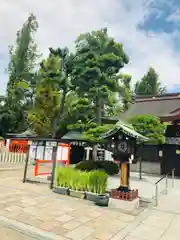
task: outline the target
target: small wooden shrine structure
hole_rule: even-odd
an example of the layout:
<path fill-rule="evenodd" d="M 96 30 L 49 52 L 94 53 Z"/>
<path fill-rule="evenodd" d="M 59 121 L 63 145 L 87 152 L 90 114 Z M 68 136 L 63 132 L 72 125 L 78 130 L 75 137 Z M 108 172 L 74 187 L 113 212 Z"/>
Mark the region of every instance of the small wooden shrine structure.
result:
<path fill-rule="evenodd" d="M 148 139 L 135 131 L 131 126 L 119 121 L 115 126 L 115 127 L 104 134 L 100 137 L 106 140 L 106 144 L 110 144 L 113 150 L 113 159 L 120 164 L 120 185 L 116 187 L 118 188 L 112 190 L 112 198 L 116 198 L 121 199 L 133 201 L 132 200 L 138 197 L 138 190 L 134 190 L 130 188 L 130 184 L 129 180 L 130 176 L 130 164 L 136 161 L 136 147 L 138 143 L 143 142 L 148 140 Z"/>

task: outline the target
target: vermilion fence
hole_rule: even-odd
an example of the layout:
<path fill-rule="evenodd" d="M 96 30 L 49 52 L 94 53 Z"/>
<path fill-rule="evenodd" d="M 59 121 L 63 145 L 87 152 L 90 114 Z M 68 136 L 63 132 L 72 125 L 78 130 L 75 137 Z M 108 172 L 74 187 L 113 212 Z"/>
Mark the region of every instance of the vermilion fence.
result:
<path fill-rule="evenodd" d="M 65 165 L 68 166 L 70 161 L 70 144 L 60 143 L 59 143 L 57 148 L 56 157 L 56 165 L 60 164 L 60 163 Z M 35 164 L 34 171 L 34 176 L 37 176 L 50 175 L 52 170 L 52 165 L 53 161 L 51 160 L 45 160 L 37 159 Z M 45 168 L 45 171 L 40 170 L 40 168 Z"/>
<path fill-rule="evenodd" d="M 50 172 L 43 172 L 41 171 L 40 173 L 39 168 L 40 164 L 45 164 L 43 165 L 51 164 L 51 169 L 52 167 L 52 161 L 50 160 L 36 160 L 36 164 L 34 168 L 34 176 L 45 175 L 49 175 L 51 174 L 51 170 Z M 67 160 L 65 161 L 61 160 L 57 160 L 57 163 L 62 163 L 66 165 L 66 166 L 69 165 L 69 161 Z"/>

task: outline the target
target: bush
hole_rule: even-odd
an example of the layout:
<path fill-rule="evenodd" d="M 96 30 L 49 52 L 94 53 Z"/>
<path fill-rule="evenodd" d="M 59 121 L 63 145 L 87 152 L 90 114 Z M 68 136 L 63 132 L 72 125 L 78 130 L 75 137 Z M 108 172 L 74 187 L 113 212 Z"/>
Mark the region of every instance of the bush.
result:
<path fill-rule="evenodd" d="M 88 172 L 83 172 L 75 169 L 69 168 L 64 168 L 58 167 L 56 170 L 56 182 L 57 186 L 64 187 L 66 187 L 73 190 L 78 190 L 92 192 L 99 194 L 104 194 L 106 190 L 107 186 L 108 176 L 104 171 L 96 170 Z"/>
<path fill-rule="evenodd" d="M 98 162 L 91 161 L 89 160 L 90 161 L 84 160 L 86 161 L 82 161 L 77 164 L 76 163 L 75 169 L 83 171 L 90 171 L 94 170 L 99 169 L 99 166 Z"/>
<path fill-rule="evenodd" d="M 109 175 L 114 175 L 119 173 L 119 166 L 115 163 L 111 161 L 104 161 L 100 162 L 100 165 L 105 172 Z"/>
<path fill-rule="evenodd" d="M 88 160 L 90 161 L 84 160 L 86 161 L 82 161 L 77 164 L 76 163 L 75 169 L 83 171 L 101 170 L 103 170 L 109 175 L 114 175 L 119 173 L 119 166 L 115 163 L 111 161 L 95 161 L 97 162 L 92 161 Z"/>

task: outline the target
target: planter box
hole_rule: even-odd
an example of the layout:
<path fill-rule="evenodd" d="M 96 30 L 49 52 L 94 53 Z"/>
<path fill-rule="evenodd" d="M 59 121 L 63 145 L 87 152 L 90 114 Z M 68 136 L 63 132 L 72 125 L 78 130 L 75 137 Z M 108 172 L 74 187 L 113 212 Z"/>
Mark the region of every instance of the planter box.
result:
<path fill-rule="evenodd" d="M 90 201 L 92 201 L 98 205 L 101 206 L 108 206 L 109 200 L 109 196 L 105 194 L 106 195 L 99 195 L 95 193 L 87 192 L 86 193 L 86 199 Z"/>
<path fill-rule="evenodd" d="M 54 192 L 60 194 L 65 195 L 69 195 L 69 189 L 64 187 L 56 187 L 55 189 L 54 187 Z"/>
<path fill-rule="evenodd" d="M 71 190 L 69 190 L 70 196 L 82 199 L 86 198 L 85 197 L 85 193 L 82 191 L 78 191 L 69 189 Z"/>
<path fill-rule="evenodd" d="M 107 195 L 97 195 L 96 202 L 95 201 L 96 205 L 101 206 L 108 206 L 109 202 L 109 196 Z"/>
<path fill-rule="evenodd" d="M 85 195 L 86 195 L 86 199 L 90 201 L 96 202 L 97 198 L 98 195 L 94 193 L 90 192 L 86 192 Z"/>

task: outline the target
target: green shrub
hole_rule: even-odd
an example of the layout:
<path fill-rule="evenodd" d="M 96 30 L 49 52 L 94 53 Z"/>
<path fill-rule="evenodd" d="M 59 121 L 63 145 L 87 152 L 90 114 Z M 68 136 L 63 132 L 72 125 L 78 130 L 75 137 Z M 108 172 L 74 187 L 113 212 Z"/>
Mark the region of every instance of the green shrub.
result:
<path fill-rule="evenodd" d="M 98 162 L 91 161 L 89 160 L 90 161 L 84 160 L 86 161 L 82 161 L 77 164 L 76 163 L 75 169 L 77 169 L 83 171 L 91 171 L 99 168 L 99 166 Z"/>
<path fill-rule="evenodd" d="M 83 171 L 101 170 L 103 170 L 109 175 L 114 175 L 119 173 L 119 166 L 115 163 L 111 161 L 95 161 L 97 162 L 92 161 L 88 160 L 90 161 L 84 160 L 86 161 L 82 161 L 77 164 L 76 163 L 75 169 L 77 169 Z"/>
<path fill-rule="evenodd" d="M 107 186 L 108 176 L 105 172 L 101 170 L 97 170 L 88 172 L 85 172 L 70 168 L 64 168 L 58 167 L 56 170 L 56 182 L 57 186 L 66 187 L 70 189 L 77 190 L 87 191 L 92 192 L 99 194 L 101 194 L 105 193 Z"/>
<path fill-rule="evenodd" d="M 99 162 L 101 167 L 101 169 L 102 169 L 109 175 L 114 175 L 119 173 L 119 166 L 115 163 L 112 161 L 101 161 L 103 162 Z"/>

